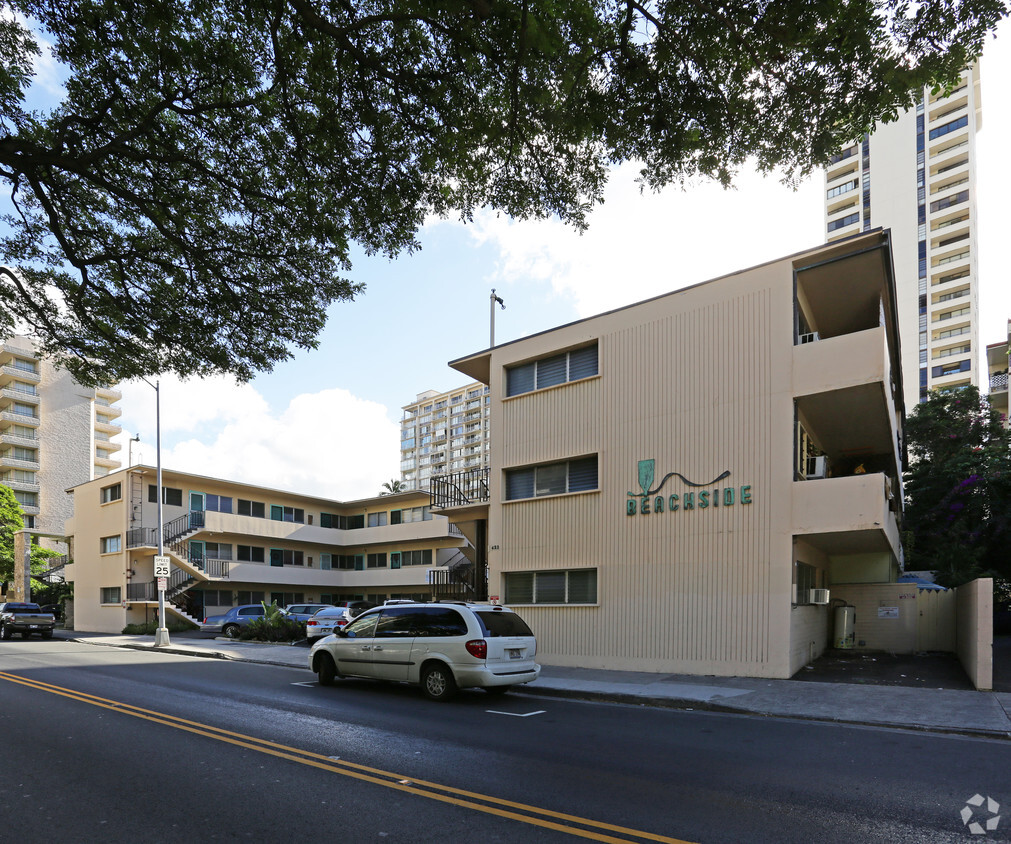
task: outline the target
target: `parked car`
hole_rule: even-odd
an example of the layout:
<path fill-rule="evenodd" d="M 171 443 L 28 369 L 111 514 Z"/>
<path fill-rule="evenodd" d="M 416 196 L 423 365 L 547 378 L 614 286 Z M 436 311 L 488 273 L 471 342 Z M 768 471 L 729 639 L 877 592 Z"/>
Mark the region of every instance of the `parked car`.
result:
<path fill-rule="evenodd" d="M 371 609 L 378 605 L 374 602 L 363 600 L 356 600 L 335 603 L 335 606 L 344 608 L 344 616 L 348 621 L 352 620 L 366 610 Z"/>
<path fill-rule="evenodd" d="M 346 606 L 332 606 L 320 610 L 306 621 L 306 636 L 310 643 L 330 634 L 349 623 L 349 619 L 345 616 Z"/>
<path fill-rule="evenodd" d="M 318 603 L 316 604 L 295 604 L 286 606 L 281 612 L 285 615 L 294 620 L 304 623 L 319 611 L 323 609 L 332 607 L 334 605 Z"/>
<path fill-rule="evenodd" d="M 230 638 L 236 638 L 241 628 L 247 626 L 253 619 L 263 617 L 266 613 L 262 604 L 250 604 L 233 607 L 223 615 L 206 617 L 200 627 L 201 632 L 220 633 Z"/>
<path fill-rule="evenodd" d="M 449 700 L 459 688 L 478 687 L 492 693 L 503 693 L 516 685 L 537 680 L 541 667 L 535 663 L 536 638 L 519 614 L 500 606 L 445 601 L 386 605 L 366 611 L 332 636 L 316 642 L 309 653 L 309 668 L 317 674 L 320 685 L 329 686 L 339 677 L 362 677 L 385 680 L 397 680 L 420 686 L 425 696 L 436 701 Z"/>

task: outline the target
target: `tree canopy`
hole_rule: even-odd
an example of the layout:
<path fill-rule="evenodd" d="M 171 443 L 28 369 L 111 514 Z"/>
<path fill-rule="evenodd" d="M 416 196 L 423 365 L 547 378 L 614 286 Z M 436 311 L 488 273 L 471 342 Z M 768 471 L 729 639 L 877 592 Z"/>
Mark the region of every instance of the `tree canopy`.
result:
<path fill-rule="evenodd" d="M 12 489 L 4 484 L 0 484 L 0 583 L 9 584 L 13 581 L 15 569 L 14 546 L 14 533 L 24 529 L 24 519 L 23 512 Z M 31 562 L 32 588 L 41 587 L 44 583 L 40 580 L 36 580 L 36 576 L 41 576 L 48 568 L 48 560 L 61 555 L 57 553 L 34 544 L 31 547 Z"/>
<path fill-rule="evenodd" d="M 351 278 L 351 248 L 392 256 L 417 248 L 416 232 L 427 215 L 460 215 L 488 207 L 519 218 L 554 216 L 580 228 L 601 198 L 611 164 L 640 161 L 643 186 L 653 189 L 700 175 L 729 184 L 745 160 L 798 177 L 881 120 L 896 116 L 924 83 L 949 84 L 981 52 L 985 39 L 1008 10 L 1008 0 L 821 0 L 733 0 L 719 4 L 698 0 L 386 0 L 4 0 L 0 26 L 0 175 L 9 189 L 11 211 L 0 249 L 13 272 L 0 272 L 0 335 L 19 327 L 33 334 L 85 384 L 172 371 L 185 375 L 226 371 L 244 379 L 290 356 L 292 347 L 314 348 L 330 303 L 352 299 L 364 289 Z M 65 76 L 63 97 L 49 108 L 30 110 L 24 98 L 45 43 Z"/>
<path fill-rule="evenodd" d="M 994 576 L 1011 581 L 1011 562 L 1006 551 L 1011 540 L 1011 435 L 975 386 L 956 390 L 930 392 L 927 400 L 917 405 L 906 424 L 906 436 L 911 462 L 905 477 L 907 544 L 906 568 L 934 570 L 940 584 L 954 587 L 980 576 Z"/>

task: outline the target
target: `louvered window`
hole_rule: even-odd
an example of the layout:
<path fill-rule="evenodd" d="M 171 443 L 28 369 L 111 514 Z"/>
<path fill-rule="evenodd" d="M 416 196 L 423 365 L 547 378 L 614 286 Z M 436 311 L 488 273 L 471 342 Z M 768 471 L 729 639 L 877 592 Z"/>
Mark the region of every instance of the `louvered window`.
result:
<path fill-rule="evenodd" d="M 546 388 L 589 377 L 598 374 L 598 345 L 589 346 L 508 368 L 506 374 L 506 396 L 512 396 Z"/>

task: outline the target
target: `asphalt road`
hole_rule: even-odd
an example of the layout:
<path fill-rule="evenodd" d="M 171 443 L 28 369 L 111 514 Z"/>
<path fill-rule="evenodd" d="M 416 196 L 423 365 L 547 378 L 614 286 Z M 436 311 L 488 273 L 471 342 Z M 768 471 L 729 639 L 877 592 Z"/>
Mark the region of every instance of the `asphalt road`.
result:
<path fill-rule="evenodd" d="M 1011 742 L 696 712 L 540 699 L 518 693 L 497 699 L 474 690 L 447 704 L 430 703 L 409 687 L 346 680 L 322 689 L 307 671 L 35 639 L 0 643 L 0 825 L 18 838 L 95 842 L 190 842 L 243 840 L 300 842 L 555 842 L 579 840 L 634 842 L 926 842 L 1011 840 L 1011 811 L 987 835 L 971 835 L 959 814 L 977 792 L 1011 809 Z M 992 819 L 984 802 L 969 821 Z"/>

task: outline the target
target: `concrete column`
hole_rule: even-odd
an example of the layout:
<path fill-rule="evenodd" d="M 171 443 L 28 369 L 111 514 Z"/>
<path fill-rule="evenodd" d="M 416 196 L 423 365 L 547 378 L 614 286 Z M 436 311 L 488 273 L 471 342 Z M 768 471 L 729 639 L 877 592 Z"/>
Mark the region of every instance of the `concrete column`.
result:
<path fill-rule="evenodd" d="M 14 570 L 12 587 L 13 591 L 11 600 L 19 602 L 29 601 L 30 571 L 30 532 L 23 530 L 14 533 Z"/>

